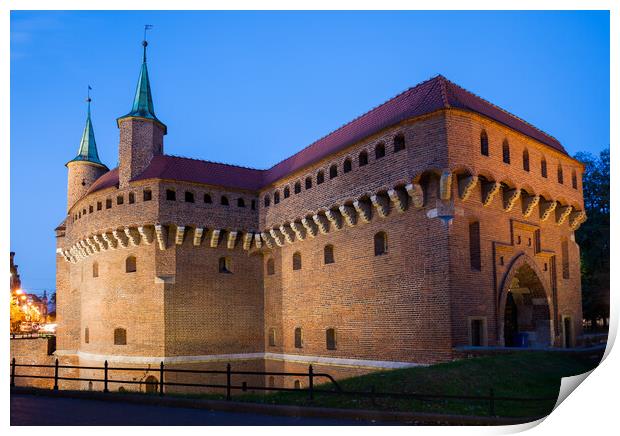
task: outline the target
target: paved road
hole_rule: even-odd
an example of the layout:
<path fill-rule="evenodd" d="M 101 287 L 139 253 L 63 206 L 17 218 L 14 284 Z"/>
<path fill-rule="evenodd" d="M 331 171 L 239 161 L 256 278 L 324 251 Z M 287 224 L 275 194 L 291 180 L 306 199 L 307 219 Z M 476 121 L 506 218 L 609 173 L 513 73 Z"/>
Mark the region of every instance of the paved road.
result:
<path fill-rule="evenodd" d="M 339 420 L 315 418 L 274 416 L 245 413 L 222 412 L 199 409 L 179 408 L 118 402 L 37 396 L 22 394 L 11 394 L 10 407 L 10 425 L 153 425 L 200 425 L 204 426 L 225 425 L 357 425 L 365 424 L 352 420 Z"/>

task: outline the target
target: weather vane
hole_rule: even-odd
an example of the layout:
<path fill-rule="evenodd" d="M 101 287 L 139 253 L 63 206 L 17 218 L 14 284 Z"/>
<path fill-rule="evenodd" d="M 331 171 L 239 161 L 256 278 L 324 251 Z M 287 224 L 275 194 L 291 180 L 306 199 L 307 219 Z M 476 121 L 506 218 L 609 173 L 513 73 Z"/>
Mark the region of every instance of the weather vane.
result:
<path fill-rule="evenodd" d="M 86 100 L 89 104 L 91 101 L 90 94 L 90 90 L 92 90 L 92 88 L 89 84 L 88 86 L 87 93 L 87 98 Z"/>
<path fill-rule="evenodd" d="M 145 24 L 144 27 L 144 37 L 143 39 L 145 43 L 146 41 L 146 36 L 147 30 L 149 30 L 153 28 L 153 25 L 147 24 Z"/>
<path fill-rule="evenodd" d="M 142 44 L 144 49 L 143 54 L 143 62 L 146 62 L 146 48 L 148 44 L 147 40 L 146 39 L 146 34 L 147 30 L 149 30 L 153 28 L 153 25 L 147 24 L 145 24 L 144 27 L 144 38 Z"/>

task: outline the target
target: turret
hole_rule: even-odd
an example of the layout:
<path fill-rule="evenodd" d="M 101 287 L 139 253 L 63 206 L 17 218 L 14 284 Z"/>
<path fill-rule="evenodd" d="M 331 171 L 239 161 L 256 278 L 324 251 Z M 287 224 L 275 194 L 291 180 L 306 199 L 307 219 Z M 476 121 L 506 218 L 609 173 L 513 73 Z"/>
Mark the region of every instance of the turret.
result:
<path fill-rule="evenodd" d="M 87 102 L 88 106 L 86 123 L 81 140 L 78 155 L 66 164 L 68 172 L 67 209 L 68 211 L 80 198 L 84 196 L 90 187 L 98 178 L 109 170 L 100 160 L 98 155 L 95 138 L 94 131 L 91 120 L 90 97 L 88 97 Z"/>
<path fill-rule="evenodd" d="M 163 154 L 163 137 L 167 132 L 167 128 L 155 115 L 146 61 L 146 50 L 148 43 L 144 39 L 143 44 L 143 59 L 136 91 L 131 111 L 126 115 L 117 119 L 117 124 L 120 130 L 119 155 L 119 187 L 122 188 L 128 185 L 129 181 L 143 172 L 154 156 Z"/>

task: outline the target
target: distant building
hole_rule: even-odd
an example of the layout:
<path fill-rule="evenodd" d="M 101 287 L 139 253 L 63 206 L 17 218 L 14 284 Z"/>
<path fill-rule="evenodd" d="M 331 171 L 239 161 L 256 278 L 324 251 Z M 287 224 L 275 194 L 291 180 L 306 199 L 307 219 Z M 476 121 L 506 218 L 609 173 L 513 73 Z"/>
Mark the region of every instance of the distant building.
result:
<path fill-rule="evenodd" d="M 15 252 L 10 252 L 10 289 L 11 293 L 16 290 L 21 288 L 21 282 L 20 277 L 18 271 L 18 265 L 15 265 L 14 262 Z"/>

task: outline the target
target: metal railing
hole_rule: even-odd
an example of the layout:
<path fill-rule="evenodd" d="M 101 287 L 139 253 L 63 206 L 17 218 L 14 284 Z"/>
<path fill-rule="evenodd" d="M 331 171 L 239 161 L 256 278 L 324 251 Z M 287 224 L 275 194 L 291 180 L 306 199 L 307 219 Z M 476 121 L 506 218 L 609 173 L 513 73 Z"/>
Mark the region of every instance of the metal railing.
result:
<path fill-rule="evenodd" d="M 54 333 L 38 332 L 11 332 L 10 335 L 10 339 L 29 339 L 46 338 L 51 337 L 56 335 Z"/>
<path fill-rule="evenodd" d="M 389 398 L 401 400 L 417 400 L 421 401 L 444 400 L 476 401 L 488 403 L 488 411 L 490 416 L 496 416 L 496 402 L 555 402 L 558 398 L 532 398 L 497 396 L 491 387 L 487 396 L 475 395 L 454 395 L 396 392 L 377 392 L 373 385 L 369 391 L 345 391 L 331 375 L 326 373 L 315 373 L 311 364 L 306 372 L 232 371 L 230 362 L 226 365 L 226 370 L 199 370 L 166 368 L 164 362 L 160 362 L 159 368 L 116 367 L 112 368 L 106 359 L 103 366 L 92 366 L 60 365 L 58 358 L 53 365 L 17 364 L 14 357 L 11 362 L 10 386 L 15 387 L 15 378 L 25 378 L 54 380 L 53 390 L 59 390 L 59 380 L 76 381 L 103 382 L 103 393 L 110 393 L 109 384 L 143 384 L 153 386 L 160 396 L 164 395 L 166 386 L 192 387 L 221 389 L 226 391 L 225 399 L 231 402 L 233 390 L 245 391 L 258 391 L 306 392 L 310 401 L 314 400 L 316 394 L 342 395 L 370 399 L 374 407 L 378 398 Z M 300 377 L 307 378 L 309 388 L 290 388 L 270 386 L 250 386 L 244 381 L 239 386 L 232 383 L 232 375 L 265 376 Z M 166 373 L 226 375 L 226 384 L 201 383 L 187 383 L 166 381 Z M 139 380 L 129 380 L 111 379 L 109 375 L 113 371 L 133 371 L 149 373 L 154 372 L 159 372 L 159 379 L 156 383 Z M 79 369 L 103 371 L 103 378 L 68 377 L 60 375 L 60 369 Z M 16 368 L 49 368 L 54 370 L 54 375 L 16 374 Z M 314 386 L 317 378 L 327 379 L 333 389 L 318 388 Z"/>

